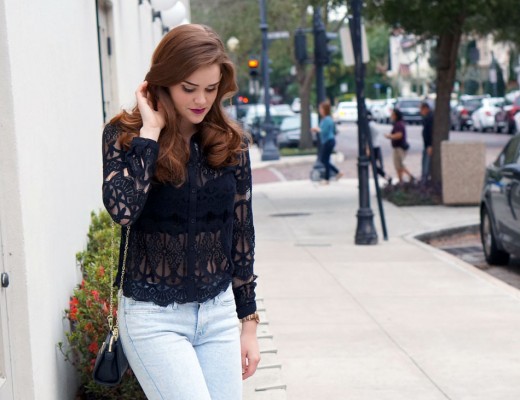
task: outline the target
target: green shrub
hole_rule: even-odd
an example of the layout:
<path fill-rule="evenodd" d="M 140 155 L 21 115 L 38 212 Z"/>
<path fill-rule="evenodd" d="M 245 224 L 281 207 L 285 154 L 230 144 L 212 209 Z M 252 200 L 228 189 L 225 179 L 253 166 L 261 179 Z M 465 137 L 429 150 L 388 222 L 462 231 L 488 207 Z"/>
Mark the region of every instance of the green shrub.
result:
<path fill-rule="evenodd" d="M 418 182 L 407 182 L 405 183 L 399 183 L 395 185 L 387 185 L 382 190 L 382 196 L 385 200 L 389 201 L 398 206 L 411 206 L 434 205 L 442 205 L 442 191 L 441 186 L 430 183 L 425 184 Z"/>
<path fill-rule="evenodd" d="M 66 333 L 68 347 L 59 342 L 59 347 L 67 360 L 73 364 L 79 374 L 81 384 L 78 394 L 78 399 L 91 400 L 145 400 L 146 398 L 137 380 L 129 368 L 120 385 L 114 388 L 110 388 L 98 385 L 93 381 L 92 373 L 97 353 L 108 331 L 107 317 L 109 313 L 110 297 L 110 270 L 112 262 L 111 254 L 115 263 L 118 259 L 120 227 L 113 229 L 111 219 L 107 211 L 102 211 L 97 214 L 93 212 L 91 216 L 91 224 L 89 228 L 87 246 L 85 250 L 77 253 L 76 257 L 82 273 L 83 279 L 80 285 L 74 289 L 69 305 L 69 309 L 65 310 L 65 317 L 70 321 L 70 332 Z M 117 298 L 115 298 L 113 314 L 117 313 Z M 113 292 L 116 296 L 116 287 Z"/>

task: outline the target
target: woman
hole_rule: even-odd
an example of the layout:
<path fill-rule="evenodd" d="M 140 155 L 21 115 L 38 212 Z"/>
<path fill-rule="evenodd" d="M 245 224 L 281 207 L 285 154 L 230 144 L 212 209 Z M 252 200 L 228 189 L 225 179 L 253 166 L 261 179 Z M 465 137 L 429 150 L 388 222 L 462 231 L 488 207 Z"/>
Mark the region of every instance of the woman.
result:
<path fill-rule="evenodd" d="M 372 147 L 374 155 L 374 159 L 376 167 L 376 171 L 378 175 L 387 180 L 388 184 L 391 185 L 392 179 L 384 170 L 383 160 L 381 148 L 380 137 L 380 132 L 373 119 L 373 114 L 369 111 L 367 113 L 367 117 L 370 135 L 372 142 Z M 369 148 L 367 153 L 370 154 Z"/>
<path fill-rule="evenodd" d="M 393 123 L 393 127 L 390 134 L 385 134 L 386 138 L 391 140 L 391 144 L 393 149 L 393 160 L 395 169 L 398 176 L 399 183 L 403 183 L 404 174 L 408 176 L 410 181 L 414 181 L 414 178 L 407 168 L 404 163 L 409 145 L 406 136 L 406 130 L 401 111 L 397 109 L 394 109 L 391 115 L 391 120 Z"/>
<path fill-rule="evenodd" d="M 110 121 L 103 132 L 104 204 L 114 220 L 123 226 L 123 235 L 131 225 L 128 252 L 123 278 L 123 291 L 118 312 L 121 341 L 128 360 L 148 399 L 238 400 L 242 398 L 242 381 L 254 373 L 260 358 L 256 330 L 259 321 L 255 301 L 255 276 L 253 272 L 254 232 L 251 204 L 251 172 L 249 155 L 243 131 L 228 119 L 222 107 L 222 100 L 230 98 L 237 90 L 234 67 L 225 53 L 223 43 L 210 28 L 198 25 L 181 25 L 166 34 L 154 52 L 150 70 L 136 92 L 137 106 L 129 113 L 124 111 Z M 122 261 L 117 279 L 121 279 Z M 237 317 L 243 323 L 240 332 Z M 125 251 L 123 236 L 121 254 Z"/>
<path fill-rule="evenodd" d="M 322 101 L 319 106 L 319 112 L 321 119 L 319 126 L 311 128 L 311 131 L 315 133 L 319 133 L 320 145 L 320 160 L 325 169 L 324 179 L 321 184 L 329 185 L 330 171 L 332 170 L 336 175 L 336 179 L 338 180 L 344 175 L 331 163 L 330 158 L 336 144 L 335 137 L 335 125 L 331 115 L 331 107 L 329 101 Z"/>

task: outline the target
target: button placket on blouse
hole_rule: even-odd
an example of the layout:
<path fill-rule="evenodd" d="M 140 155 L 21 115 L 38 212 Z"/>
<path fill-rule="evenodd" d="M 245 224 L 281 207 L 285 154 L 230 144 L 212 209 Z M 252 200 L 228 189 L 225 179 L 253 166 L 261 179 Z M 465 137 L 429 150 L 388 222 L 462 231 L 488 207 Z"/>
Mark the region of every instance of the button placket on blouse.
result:
<path fill-rule="evenodd" d="M 195 277 L 195 261 L 196 229 L 195 231 L 196 226 L 197 196 L 197 183 L 196 174 L 198 154 L 198 146 L 192 140 L 191 144 L 190 159 L 188 163 L 189 197 L 188 220 L 188 247 L 187 251 L 188 257 L 188 268 L 189 274 L 192 279 Z"/>

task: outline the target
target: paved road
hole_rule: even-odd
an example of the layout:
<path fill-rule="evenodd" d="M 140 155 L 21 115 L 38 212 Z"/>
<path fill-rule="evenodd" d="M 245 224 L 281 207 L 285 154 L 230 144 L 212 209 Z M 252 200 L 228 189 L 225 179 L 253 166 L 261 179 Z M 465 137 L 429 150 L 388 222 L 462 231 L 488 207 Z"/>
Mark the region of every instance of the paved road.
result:
<path fill-rule="evenodd" d="M 339 128 L 336 150 L 341 153 L 335 163 L 345 174 L 345 178 L 357 178 L 357 154 L 358 150 L 357 141 L 357 124 L 341 124 Z M 255 183 L 264 183 L 285 180 L 293 180 L 308 179 L 313 162 L 310 158 L 297 164 L 280 162 L 276 165 L 256 170 L 254 174 Z M 511 136 L 505 134 L 483 133 L 463 131 L 464 132 L 452 131 L 450 135 L 450 140 L 456 142 L 484 142 L 487 150 L 486 159 L 487 164 L 492 163 Z M 415 176 L 420 176 L 421 171 L 422 137 L 422 127 L 417 125 L 411 125 L 407 127 L 408 139 L 411 146 L 406 160 L 406 164 Z M 384 139 L 382 149 L 385 168 L 392 177 L 396 175 L 392 164 L 390 143 Z M 390 131 L 392 126 L 385 124 L 378 124 L 382 134 Z"/>

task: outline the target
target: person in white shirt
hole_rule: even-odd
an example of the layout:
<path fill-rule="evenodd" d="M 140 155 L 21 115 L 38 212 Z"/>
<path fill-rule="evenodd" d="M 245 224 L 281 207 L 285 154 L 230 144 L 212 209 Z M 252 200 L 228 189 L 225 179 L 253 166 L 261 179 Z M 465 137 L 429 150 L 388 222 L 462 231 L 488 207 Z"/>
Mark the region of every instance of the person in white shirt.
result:
<path fill-rule="evenodd" d="M 386 174 L 384 170 L 383 160 L 381 151 L 380 132 L 373 119 L 371 112 L 367 112 L 367 117 L 374 155 L 375 162 L 376 166 L 376 170 L 378 175 L 387 180 L 388 184 L 392 184 L 392 177 Z"/>

